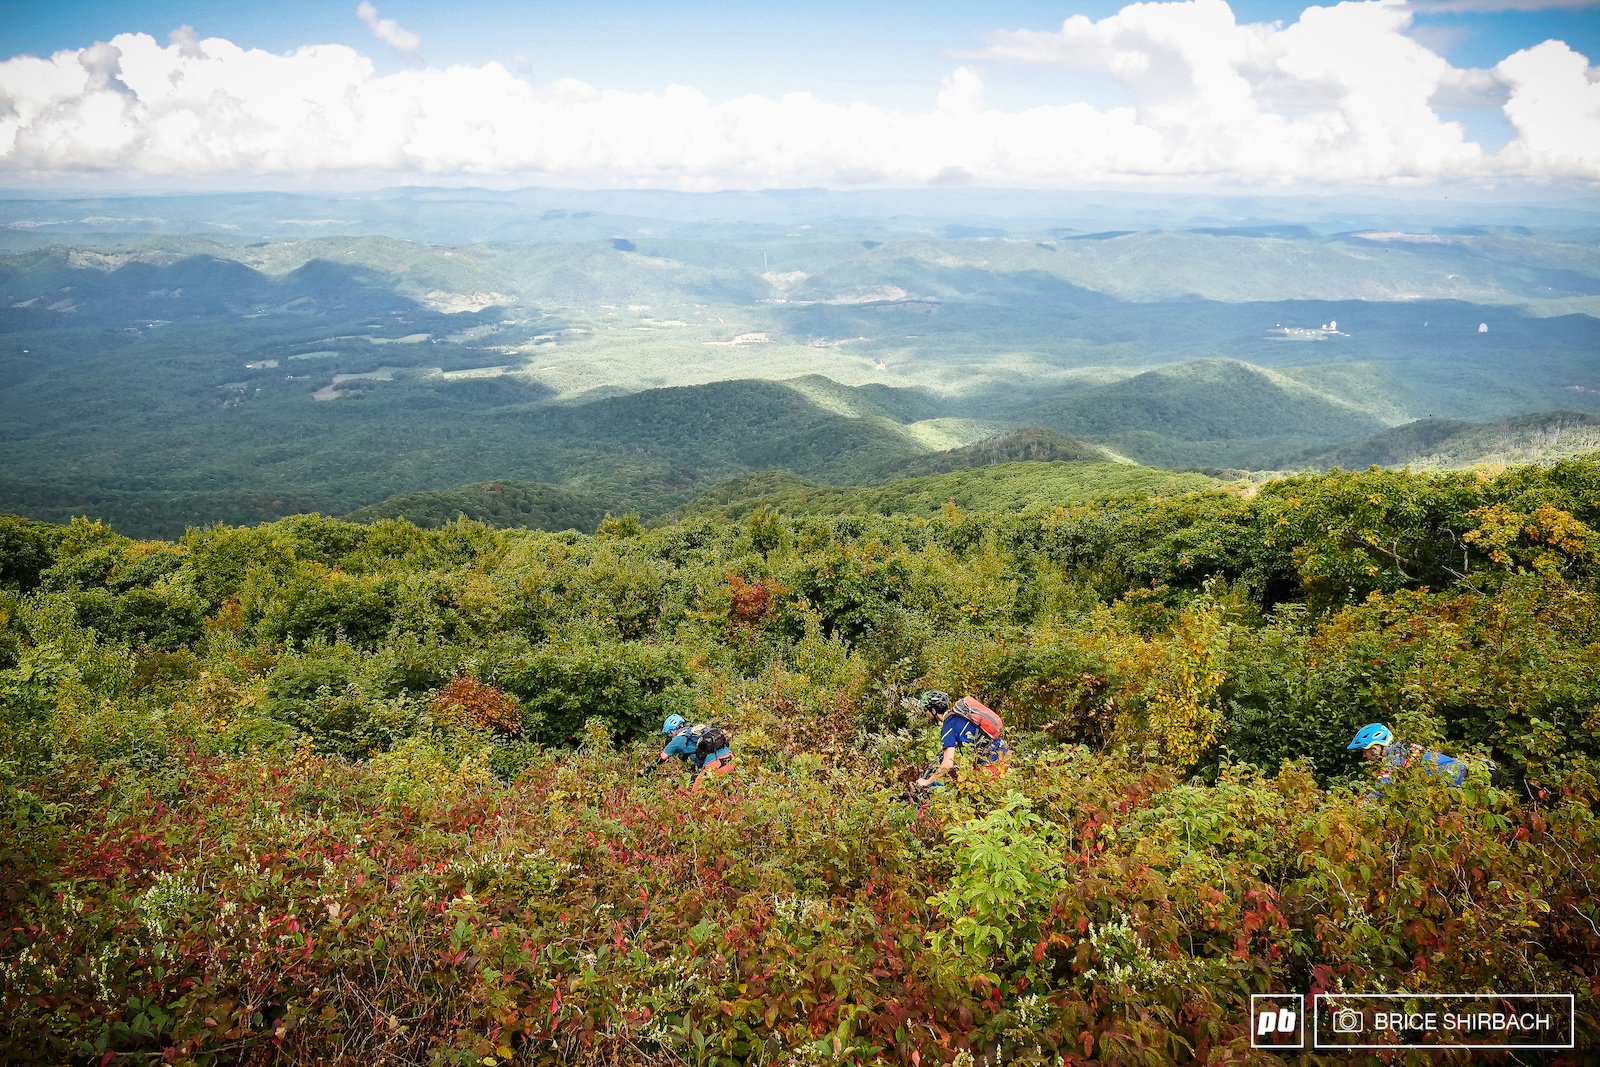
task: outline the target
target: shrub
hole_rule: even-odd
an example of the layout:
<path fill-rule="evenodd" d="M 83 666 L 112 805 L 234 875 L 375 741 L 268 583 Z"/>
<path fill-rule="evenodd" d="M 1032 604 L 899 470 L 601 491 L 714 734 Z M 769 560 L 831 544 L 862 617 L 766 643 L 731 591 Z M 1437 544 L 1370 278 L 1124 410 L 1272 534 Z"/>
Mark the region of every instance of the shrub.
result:
<path fill-rule="evenodd" d="M 21 592 L 28 592 L 39 586 L 43 573 L 56 562 L 56 552 L 64 534 L 64 528 L 15 516 L 0 515 L 0 588 Z"/>
<path fill-rule="evenodd" d="M 588 717 L 605 719 L 617 737 L 634 737 L 657 730 L 670 713 L 693 714 L 688 703 L 689 669 L 681 652 L 675 648 L 601 638 L 542 646 L 497 669 L 491 681 L 516 698 L 529 712 L 523 727 L 532 739 L 561 744 L 574 743 Z"/>
<path fill-rule="evenodd" d="M 460 722 L 475 729 L 491 730 L 504 734 L 516 734 L 522 727 L 523 711 L 513 699 L 503 692 L 470 676 L 455 678 L 433 696 L 432 705 L 437 720 L 448 723 Z"/>
<path fill-rule="evenodd" d="M 420 719 L 421 707 L 404 695 L 386 699 L 374 692 L 363 674 L 364 658 L 349 645 L 340 644 L 311 650 L 283 659 L 269 677 L 259 709 L 264 717 L 293 729 L 295 737 L 309 739 L 318 752 L 336 754 L 348 759 L 361 759 L 388 749 L 393 743 L 414 733 Z M 269 730 L 265 736 L 274 739 L 281 735 Z"/>

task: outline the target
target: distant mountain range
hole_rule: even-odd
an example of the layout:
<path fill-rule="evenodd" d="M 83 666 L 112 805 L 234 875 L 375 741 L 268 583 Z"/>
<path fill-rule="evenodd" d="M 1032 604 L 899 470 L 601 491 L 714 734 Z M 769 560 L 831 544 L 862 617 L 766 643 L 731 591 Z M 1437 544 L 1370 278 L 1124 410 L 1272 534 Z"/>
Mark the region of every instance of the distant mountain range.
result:
<path fill-rule="evenodd" d="M 1600 416 L 1600 239 L 1578 204 L 1546 229 L 1512 210 L 1478 219 L 1300 204 L 1295 218 L 1271 218 L 1268 201 L 1112 199 L 1101 204 L 984 194 L 941 216 L 944 195 L 908 198 L 905 211 L 866 212 L 885 199 L 808 193 L 691 197 L 410 190 L 372 197 L 205 197 L 0 200 L 0 310 L 0 508 L 48 519 L 96 514 L 140 535 L 173 536 L 189 524 L 254 522 L 309 508 L 331 512 L 588 526 L 607 512 L 661 516 L 737 476 L 777 469 L 819 486 L 871 486 L 1017 463 L 1130 462 L 1168 468 L 1257 471 L 1374 462 L 1449 464 L 1552 458 L 1586 446 L 1587 420 Z M 998 209 L 1026 202 L 1042 210 L 1006 217 Z M 1559 424 L 1514 421 L 1555 411 Z"/>
<path fill-rule="evenodd" d="M 607 238 L 642 228 L 712 230 L 737 225 L 787 232 L 801 226 L 875 236 L 914 228 L 954 238 L 1059 230 L 1072 235 L 1186 229 L 1223 235 L 1316 236 L 1363 230 L 1411 229 L 1469 235 L 1491 228 L 1553 228 L 1572 232 L 1600 227 L 1600 212 L 1591 200 L 1553 199 L 1507 203 L 1462 197 L 1179 195 L 1145 193 L 974 189 L 970 188 L 836 191 L 805 189 L 684 193 L 657 190 L 491 189 L 400 187 L 367 193 L 176 193 L 116 195 L 46 189 L 0 193 L 0 230 L 13 247 L 28 247 L 97 235 L 206 235 L 249 242 L 291 240 L 339 234 L 383 234 L 404 240 L 455 245 L 484 241 L 519 243 Z"/>

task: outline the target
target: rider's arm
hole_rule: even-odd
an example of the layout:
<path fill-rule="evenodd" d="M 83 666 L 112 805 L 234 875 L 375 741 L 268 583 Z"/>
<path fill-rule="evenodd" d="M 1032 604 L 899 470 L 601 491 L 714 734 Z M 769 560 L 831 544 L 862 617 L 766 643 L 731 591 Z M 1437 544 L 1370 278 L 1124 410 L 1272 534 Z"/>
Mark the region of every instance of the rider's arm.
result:
<path fill-rule="evenodd" d="M 918 788 L 928 788 L 937 782 L 941 781 L 954 767 L 956 747 L 947 747 L 942 750 L 940 763 L 928 777 L 918 779 L 916 783 Z"/>
<path fill-rule="evenodd" d="M 926 788 L 949 777 L 954 768 L 957 750 L 964 741 L 963 734 L 968 724 L 963 720 L 953 715 L 947 715 L 941 725 L 941 741 L 942 751 L 939 765 L 931 774 L 917 781 L 918 788 Z"/>

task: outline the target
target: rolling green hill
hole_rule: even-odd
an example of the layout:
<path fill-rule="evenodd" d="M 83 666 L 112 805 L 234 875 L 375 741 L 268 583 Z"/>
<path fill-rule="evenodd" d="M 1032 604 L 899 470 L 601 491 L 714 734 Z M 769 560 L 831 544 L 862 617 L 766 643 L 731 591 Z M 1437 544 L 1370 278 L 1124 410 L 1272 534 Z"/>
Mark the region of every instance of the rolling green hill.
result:
<path fill-rule="evenodd" d="M 498 528 L 523 527 L 546 530 L 576 529 L 591 533 L 606 514 L 628 500 L 624 490 L 611 495 L 532 482 L 504 480 L 430 492 L 399 494 L 343 516 L 351 521 L 368 522 L 403 517 L 424 528 L 434 528 L 463 516 Z M 875 483 L 892 481 L 908 486 L 907 479 L 1020 461 L 1035 463 L 1091 463 L 1104 468 L 1107 457 L 1104 451 L 1046 429 L 1027 429 L 906 461 L 891 455 L 875 464 L 867 460 L 852 468 L 864 500 L 873 496 Z M 856 499 L 851 493 L 792 473 L 764 471 L 730 478 L 686 505 L 706 514 L 720 505 L 732 505 L 740 515 L 749 509 L 746 497 L 805 499 L 808 511 L 813 504 Z M 1079 471 L 1066 481 L 1058 474 L 1036 478 L 1043 492 L 1077 494 L 1079 485 L 1099 485 L 1107 492 L 1123 491 L 1131 485 L 1142 491 L 1151 480 L 1141 475 L 1130 479 L 1125 463 L 1110 471 Z M 1028 504 L 1021 478 L 1006 478 L 995 499 Z M 965 499 L 988 499 L 988 492 L 950 483 Z M 804 383 L 809 390 L 827 390 L 821 380 Z M 584 475 L 576 475 L 573 483 L 586 483 Z"/>
<path fill-rule="evenodd" d="M 1334 441 L 1370 434 L 1386 427 L 1384 422 L 1358 404 L 1297 380 L 1290 374 L 1228 360 L 1201 360 L 1163 368 L 1063 398 L 1046 400 L 1024 409 L 1023 415 L 1031 422 L 1105 443 L 1142 462 L 1171 465 L 1256 466 L 1273 453 L 1269 442 Z"/>
<path fill-rule="evenodd" d="M 1418 420 L 1335 448 L 1286 456 L 1277 466 L 1283 469 L 1329 469 L 1361 470 L 1370 467 L 1458 468 L 1480 465 L 1520 464 L 1578 457 L 1600 448 L 1600 416 L 1563 411 L 1519 416 L 1487 424 L 1445 419 Z"/>
<path fill-rule="evenodd" d="M 492 519 L 508 508 L 530 523 L 588 526 L 607 510 L 657 515 L 742 470 L 780 468 L 835 482 L 865 482 L 878 468 L 896 467 L 928 451 L 917 427 L 875 414 L 856 417 L 818 406 L 801 390 L 779 382 L 749 380 L 651 390 L 577 404 L 559 403 L 518 379 L 450 379 L 398 370 L 392 380 L 358 379 L 343 384 L 337 400 L 272 403 L 286 385 L 280 373 L 233 390 L 204 385 L 188 394 L 154 397 L 142 411 L 87 408 L 77 378 L 55 380 L 53 394 L 62 406 L 76 406 L 82 417 L 66 422 L 42 412 L 32 427 L 22 413 L 3 431 L 11 464 L 0 478 L 0 499 L 16 512 L 59 521 L 80 513 L 105 517 L 136 536 L 177 535 L 187 526 L 219 521 L 253 522 L 305 510 L 344 514 L 404 494 L 446 492 L 446 500 L 407 499 L 372 513 L 453 518 L 458 510 Z M 460 499 L 458 487 L 488 480 L 517 483 L 522 496 L 514 506 L 475 491 Z M 94 456 L 94 466 L 62 464 L 62 456 Z M 543 483 L 537 492 L 520 483 Z"/>
<path fill-rule="evenodd" d="M 989 438 L 964 446 L 926 455 L 892 466 L 887 466 L 877 473 L 876 481 L 921 477 L 977 467 L 1020 461 L 1045 462 L 1104 462 L 1113 458 L 1105 450 L 1060 433 L 1038 427 L 1026 427 L 1010 433 Z"/>
<path fill-rule="evenodd" d="M 1067 506 L 1105 497 L 1163 495 L 1216 487 L 1218 480 L 1209 476 L 1107 462 L 1010 462 L 888 482 L 874 487 L 845 487 L 822 485 L 782 474 L 764 473 L 737 478 L 671 512 L 666 521 L 706 518 L 738 520 L 762 508 L 791 515 L 830 514 L 935 516 L 950 502 L 967 511 L 1017 511 L 1032 507 Z"/>

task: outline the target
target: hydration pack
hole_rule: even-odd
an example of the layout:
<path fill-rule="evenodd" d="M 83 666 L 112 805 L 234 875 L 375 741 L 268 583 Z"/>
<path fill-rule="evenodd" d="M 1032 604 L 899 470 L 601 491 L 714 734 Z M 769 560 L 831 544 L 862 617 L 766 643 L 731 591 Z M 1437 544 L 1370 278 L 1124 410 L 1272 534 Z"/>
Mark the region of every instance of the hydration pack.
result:
<path fill-rule="evenodd" d="M 690 729 L 689 736 L 694 743 L 696 756 L 703 761 L 710 758 L 723 749 L 729 747 L 728 735 L 719 727 L 708 724 L 697 724 Z"/>
<path fill-rule="evenodd" d="M 1003 720 L 997 713 L 972 697 L 966 695 L 950 707 L 950 713 L 962 717 L 977 726 L 992 742 L 1000 739 L 1004 731 Z"/>
<path fill-rule="evenodd" d="M 987 777 L 994 778 L 1006 772 L 1006 764 L 1004 759 L 1010 752 L 1010 746 L 1003 740 L 1004 725 L 1001 717 L 981 702 L 969 696 L 962 698 L 951 707 L 950 711 L 978 727 L 986 740 L 973 752 L 975 768 Z"/>

